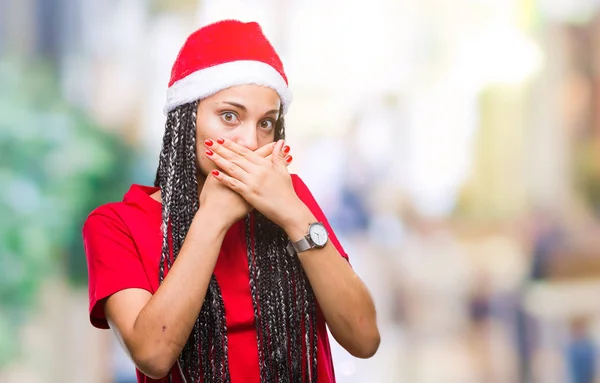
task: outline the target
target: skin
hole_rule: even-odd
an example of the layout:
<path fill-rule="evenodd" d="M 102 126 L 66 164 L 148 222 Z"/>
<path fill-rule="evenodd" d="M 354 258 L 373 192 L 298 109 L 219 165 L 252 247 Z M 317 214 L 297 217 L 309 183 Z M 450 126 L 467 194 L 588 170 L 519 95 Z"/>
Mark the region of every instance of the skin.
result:
<path fill-rule="evenodd" d="M 199 313 L 225 234 L 233 224 L 248 214 L 252 209 L 256 209 L 284 229 L 290 239 L 296 241 L 306 235 L 309 224 L 317 220 L 295 193 L 287 167 L 291 159 L 288 148 L 282 140 L 274 143 L 274 129 L 280 106 L 280 100 L 276 92 L 269 88 L 253 85 L 241 85 L 224 90 L 199 102 L 197 117 L 197 154 L 199 170 L 198 176 L 200 207 L 193 220 L 177 260 L 154 295 L 139 289 L 126 289 L 112 295 L 105 300 L 105 311 L 109 324 L 138 368 L 149 377 L 157 379 L 166 376 L 182 351 Z M 339 344 L 355 357 L 368 358 L 375 354 L 380 341 L 374 305 L 368 289 L 330 242 L 324 248 L 310 250 L 299 255 L 301 261 L 332 334 Z M 160 201 L 160 193 L 152 196 Z"/>

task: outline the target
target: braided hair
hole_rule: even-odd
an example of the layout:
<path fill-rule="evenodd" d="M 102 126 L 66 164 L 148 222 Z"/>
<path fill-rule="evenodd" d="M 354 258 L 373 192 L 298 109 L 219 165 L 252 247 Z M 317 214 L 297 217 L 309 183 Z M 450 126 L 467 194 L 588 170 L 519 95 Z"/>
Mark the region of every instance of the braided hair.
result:
<path fill-rule="evenodd" d="M 250 278 L 249 285 L 253 305 L 259 355 L 259 368 L 262 383 L 281 382 L 317 382 L 317 349 L 316 304 L 314 294 L 298 258 L 290 256 L 286 250 L 288 238 L 283 230 L 257 211 L 245 216 L 245 236 Z M 159 284 L 163 281 L 166 273 L 176 259 L 199 205 L 196 153 L 196 117 L 198 101 L 177 107 L 168 114 L 161 152 L 154 185 L 161 188 L 162 204 L 162 250 L 159 267 Z M 200 313 L 179 358 L 181 369 L 188 382 L 221 383 L 230 382 L 228 359 L 228 340 L 223 299 L 217 279 L 213 273 Z M 275 140 L 285 138 L 284 118 L 281 112 L 275 127 Z"/>

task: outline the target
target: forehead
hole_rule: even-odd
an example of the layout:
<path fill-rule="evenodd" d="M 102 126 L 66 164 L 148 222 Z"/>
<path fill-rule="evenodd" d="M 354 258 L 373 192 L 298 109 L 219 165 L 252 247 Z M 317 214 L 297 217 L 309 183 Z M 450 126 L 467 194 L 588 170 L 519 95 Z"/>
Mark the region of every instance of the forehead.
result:
<path fill-rule="evenodd" d="M 264 109 L 268 110 L 280 108 L 281 102 L 280 98 L 277 92 L 271 88 L 263 86 L 251 84 L 246 85 L 239 85 L 224 89 L 205 99 L 207 101 L 214 104 L 219 104 L 223 102 L 233 102 L 242 105 L 248 109 Z"/>

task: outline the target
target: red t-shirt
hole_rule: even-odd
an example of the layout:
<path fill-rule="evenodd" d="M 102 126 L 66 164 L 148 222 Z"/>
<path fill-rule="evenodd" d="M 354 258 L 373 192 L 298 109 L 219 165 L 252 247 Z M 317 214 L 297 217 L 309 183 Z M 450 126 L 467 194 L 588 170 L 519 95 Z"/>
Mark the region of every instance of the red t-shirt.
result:
<path fill-rule="evenodd" d="M 158 268 L 162 243 L 161 220 L 161 203 L 150 197 L 158 188 L 132 185 L 122 202 L 109 203 L 99 207 L 90 214 L 83 227 L 83 237 L 88 266 L 89 281 L 90 321 L 95 327 L 103 329 L 109 328 L 105 317 L 102 300 L 123 289 L 138 288 L 154 293 L 158 287 Z M 230 228 L 224 239 L 214 272 L 221 290 L 225 308 L 228 333 L 228 353 L 231 379 L 231 383 L 260 383 L 258 354 L 253 306 L 249 283 L 249 275 L 243 219 Z M 318 383 L 335 382 L 333 365 L 326 327 L 322 313 L 318 308 L 317 314 L 318 348 L 317 357 Z M 344 258 L 347 256 L 314 198 L 302 180 L 296 175 L 291 176 L 297 194 L 319 221 L 325 225 L 330 235 L 330 240 Z M 167 382 L 168 379 L 154 380 L 144 375 L 138 369 L 137 374 L 139 383 Z M 177 364 L 172 369 L 174 383 L 182 382 Z"/>

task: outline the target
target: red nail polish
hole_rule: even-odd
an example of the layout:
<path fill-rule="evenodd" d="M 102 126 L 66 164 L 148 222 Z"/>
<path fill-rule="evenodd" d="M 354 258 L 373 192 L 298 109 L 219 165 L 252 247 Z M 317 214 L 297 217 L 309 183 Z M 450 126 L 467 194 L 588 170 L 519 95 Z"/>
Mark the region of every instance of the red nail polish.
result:
<path fill-rule="evenodd" d="M 215 169 L 211 172 L 214 176 L 218 176 L 220 174 L 218 170 Z"/>
<path fill-rule="evenodd" d="M 220 138 L 216 141 L 220 144 L 222 144 L 226 141 L 222 138 Z"/>
<path fill-rule="evenodd" d="M 207 154 L 205 155 L 212 156 L 214 154 L 211 150 L 207 149 L 205 153 Z"/>
<path fill-rule="evenodd" d="M 287 156 L 285 159 L 286 162 L 290 163 L 293 159 L 293 157 L 291 156 Z"/>
<path fill-rule="evenodd" d="M 211 146 L 215 143 L 210 139 L 206 139 L 205 141 L 205 145 L 210 147 Z"/>
<path fill-rule="evenodd" d="M 288 146 L 284 146 L 283 151 L 284 153 L 288 153 L 290 151 L 290 147 Z"/>

